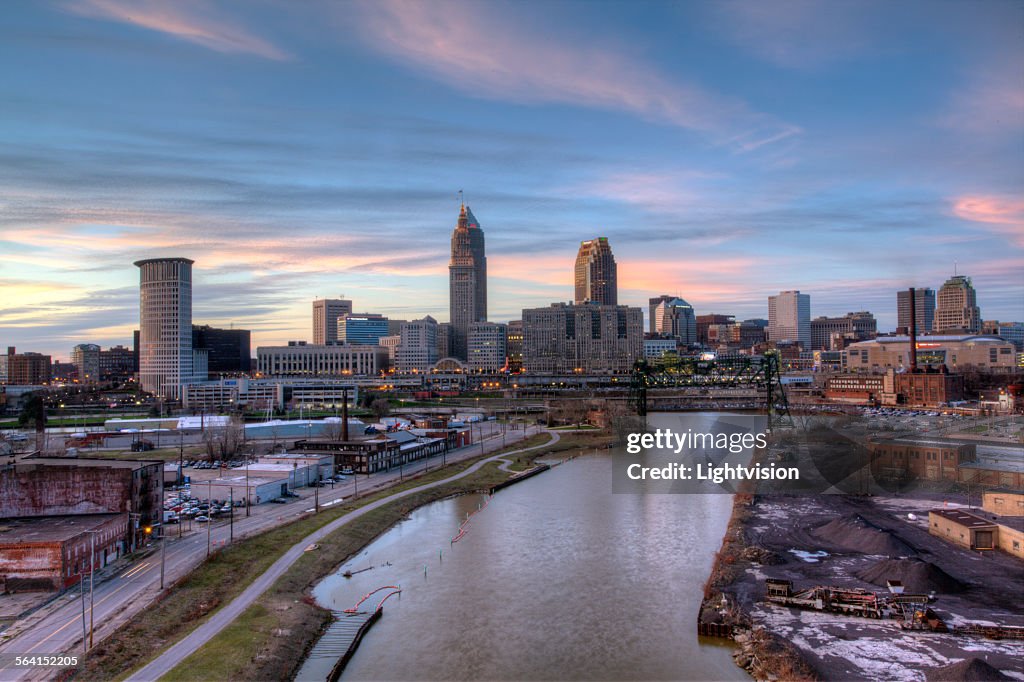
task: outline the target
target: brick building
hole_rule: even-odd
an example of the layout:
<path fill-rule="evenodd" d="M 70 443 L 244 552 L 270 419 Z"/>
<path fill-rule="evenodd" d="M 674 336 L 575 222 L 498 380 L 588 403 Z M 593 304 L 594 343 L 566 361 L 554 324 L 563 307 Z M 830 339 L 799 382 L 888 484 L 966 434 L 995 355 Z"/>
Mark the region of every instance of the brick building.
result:
<path fill-rule="evenodd" d="M 0 519 L 32 517 L 54 517 L 85 514 L 130 514 L 140 528 L 162 522 L 163 475 L 161 461 L 116 460 L 28 455 L 15 458 L 12 462 L 0 466 Z M 127 540 L 130 548 L 138 543 L 137 536 L 130 527 Z"/>
<path fill-rule="evenodd" d="M 84 575 L 88 577 L 90 557 L 96 571 L 125 553 L 130 515 L 126 513 L 5 519 L 0 524 L 0 593 L 10 592 L 62 590 L 78 583 Z"/>

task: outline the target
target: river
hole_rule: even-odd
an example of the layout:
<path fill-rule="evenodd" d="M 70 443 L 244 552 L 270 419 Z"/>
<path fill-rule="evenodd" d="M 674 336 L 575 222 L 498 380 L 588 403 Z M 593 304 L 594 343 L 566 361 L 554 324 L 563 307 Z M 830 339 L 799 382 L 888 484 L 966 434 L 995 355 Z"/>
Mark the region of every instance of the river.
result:
<path fill-rule="evenodd" d="M 703 587 L 731 513 L 730 494 L 612 494 L 611 479 L 612 453 L 603 451 L 582 456 L 496 494 L 470 520 L 460 541 L 450 544 L 464 518 L 484 503 L 484 496 L 473 495 L 436 502 L 418 510 L 317 585 L 313 594 L 320 604 L 337 612 L 354 605 L 365 593 L 385 585 L 401 585 L 402 594 L 387 600 L 381 620 L 371 629 L 343 674 L 342 680 L 623 680 L 749 680 L 731 659 L 731 648 L 697 638 L 695 624 Z M 299 680 L 324 680 L 336 658 L 314 652 L 299 674 Z M 372 610 L 383 592 L 362 605 Z M 328 632 L 317 646 L 327 648 L 331 636 Z M 340 574 L 372 567 L 347 579 Z"/>

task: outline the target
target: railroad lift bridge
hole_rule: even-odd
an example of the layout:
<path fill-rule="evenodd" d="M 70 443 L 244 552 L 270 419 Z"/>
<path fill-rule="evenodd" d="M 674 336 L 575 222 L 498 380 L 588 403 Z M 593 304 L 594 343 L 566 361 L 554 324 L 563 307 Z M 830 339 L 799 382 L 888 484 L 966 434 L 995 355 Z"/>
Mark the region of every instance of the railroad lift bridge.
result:
<path fill-rule="evenodd" d="M 674 357 L 654 365 L 641 360 L 635 364 L 630 383 L 629 404 L 641 418 L 647 415 L 649 398 L 670 395 L 673 389 L 702 388 L 754 388 L 757 394 L 756 402 L 767 411 L 769 430 L 794 426 L 780 374 L 780 359 L 777 352 L 770 351 L 760 356 L 717 356 L 713 358 L 691 357 Z"/>

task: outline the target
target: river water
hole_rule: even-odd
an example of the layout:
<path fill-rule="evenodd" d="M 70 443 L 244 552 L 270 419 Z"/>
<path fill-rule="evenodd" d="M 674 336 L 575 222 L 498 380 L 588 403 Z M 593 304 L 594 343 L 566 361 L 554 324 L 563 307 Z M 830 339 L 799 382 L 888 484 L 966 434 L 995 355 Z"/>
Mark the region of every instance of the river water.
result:
<path fill-rule="evenodd" d="M 384 585 L 400 585 L 403 593 L 386 601 L 383 618 L 370 630 L 344 672 L 342 680 L 748 680 L 731 659 L 731 648 L 697 638 L 695 623 L 702 590 L 731 513 L 730 494 L 612 494 L 612 453 L 604 451 L 581 456 L 494 495 L 477 514 L 485 498 L 477 494 L 442 501 L 423 507 L 368 546 L 365 551 L 318 584 L 313 593 L 321 605 L 339 612 L 354 605 L 364 594 Z M 324 680 L 336 658 L 313 653 L 298 676 L 300 680 Z M 450 543 L 469 512 L 473 514 L 459 542 Z M 370 598 L 362 607 L 371 611 L 384 592 Z M 374 567 L 345 579 L 341 573 Z M 329 632 L 317 646 L 329 647 Z"/>

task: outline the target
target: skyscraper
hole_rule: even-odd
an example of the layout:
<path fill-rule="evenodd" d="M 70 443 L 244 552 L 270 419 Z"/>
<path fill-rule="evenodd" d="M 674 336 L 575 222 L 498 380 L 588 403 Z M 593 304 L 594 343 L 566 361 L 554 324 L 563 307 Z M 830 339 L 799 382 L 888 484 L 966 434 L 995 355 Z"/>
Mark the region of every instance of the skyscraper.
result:
<path fill-rule="evenodd" d="M 782 341 L 799 342 L 805 350 L 811 350 L 810 305 L 810 295 L 802 294 L 797 290 L 781 292 L 777 295 L 769 296 L 769 324 L 768 328 L 769 340 L 777 342 Z"/>
<path fill-rule="evenodd" d="M 449 267 L 450 291 L 451 356 L 463 360 L 467 359 L 467 347 L 469 327 L 472 322 L 487 321 L 487 275 L 484 234 L 469 207 L 462 204 L 457 224 L 451 239 L 451 258 Z"/>
<path fill-rule="evenodd" d="M 601 237 L 581 242 L 575 265 L 575 303 L 578 305 L 589 302 L 601 305 L 617 305 L 617 267 L 607 237 Z"/>
<path fill-rule="evenodd" d="M 936 292 L 930 288 L 916 288 L 914 296 L 917 330 L 919 334 L 932 331 L 936 304 Z M 909 330 L 911 323 L 910 300 L 910 290 L 902 290 L 897 292 L 897 308 L 898 316 L 897 327 L 903 330 Z"/>
<path fill-rule="evenodd" d="M 982 318 L 976 299 L 976 292 L 969 277 L 956 275 L 946 281 L 938 291 L 933 330 L 940 332 L 956 332 L 981 333 Z"/>
<path fill-rule="evenodd" d="M 662 295 L 657 297 L 653 297 L 649 299 L 649 307 L 648 328 L 650 333 L 653 334 L 658 333 L 656 322 L 656 311 L 658 306 L 663 302 L 672 300 L 676 297 L 668 295 Z"/>
<path fill-rule="evenodd" d="M 662 301 L 655 307 L 654 318 L 655 322 L 654 331 L 660 334 L 680 341 L 686 344 L 697 344 L 697 326 L 695 313 L 691 305 L 681 298 L 673 297 Z"/>
<path fill-rule="evenodd" d="M 353 312 L 352 301 L 344 299 L 318 299 L 313 302 L 313 345 L 320 345 L 336 342 L 338 338 L 338 319 Z"/>
<path fill-rule="evenodd" d="M 193 379 L 192 316 L 192 260 L 184 258 L 158 258 L 137 261 L 133 264 L 140 268 L 140 307 L 139 376 L 142 389 L 160 396 L 176 399 L 180 398 L 181 385 Z"/>

